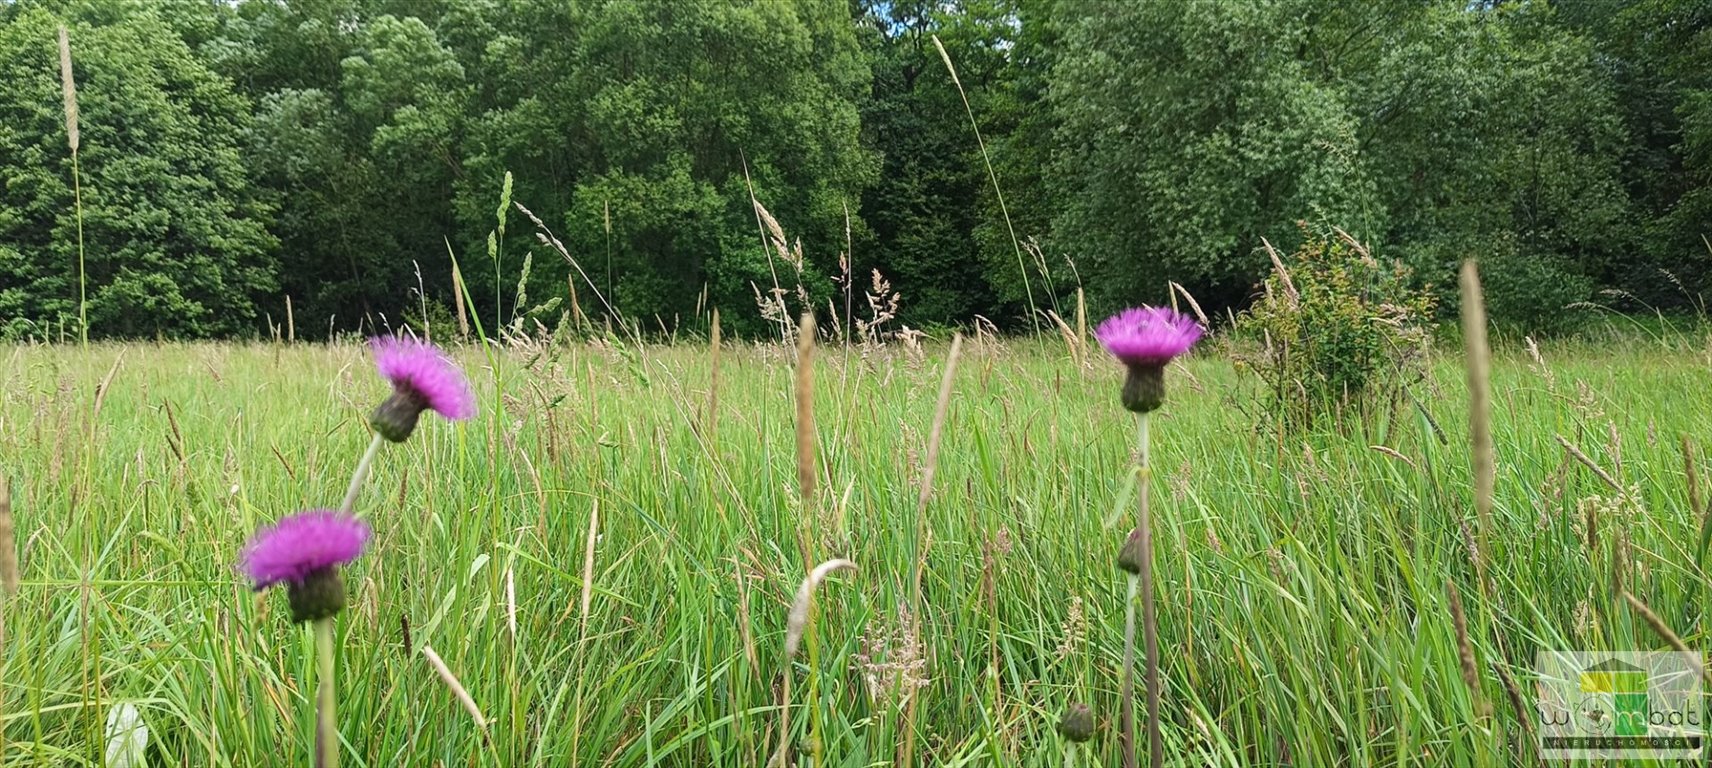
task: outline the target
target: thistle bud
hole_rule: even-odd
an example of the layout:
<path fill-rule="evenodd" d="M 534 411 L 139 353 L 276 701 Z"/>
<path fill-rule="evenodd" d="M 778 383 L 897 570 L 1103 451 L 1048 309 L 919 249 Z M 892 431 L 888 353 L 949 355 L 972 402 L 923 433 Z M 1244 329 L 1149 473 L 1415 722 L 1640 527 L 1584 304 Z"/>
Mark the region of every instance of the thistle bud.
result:
<path fill-rule="evenodd" d="M 422 412 L 431 409 L 450 421 L 466 419 L 475 414 L 474 395 L 463 372 L 436 347 L 426 342 L 391 337 L 372 339 L 371 345 L 379 372 L 393 387 L 393 392 L 371 413 L 370 424 L 378 434 L 391 442 L 403 442 L 411 435 Z"/>
<path fill-rule="evenodd" d="M 287 591 L 293 622 L 307 622 L 332 617 L 346 606 L 346 592 L 336 568 L 329 566 L 309 573 L 302 580 L 288 583 Z"/>
<path fill-rule="evenodd" d="M 1127 410 L 1138 413 L 1146 413 L 1158 409 L 1163 402 L 1165 394 L 1164 373 L 1164 365 L 1132 363 L 1127 365 L 1127 373 L 1121 395 L 1121 402 Z"/>
<path fill-rule="evenodd" d="M 1117 562 L 1119 568 L 1131 574 L 1140 574 L 1146 554 L 1142 539 L 1142 531 L 1139 527 L 1134 529 L 1129 533 L 1120 550 Z"/>
<path fill-rule="evenodd" d="M 378 405 L 370 417 L 370 423 L 377 433 L 389 441 L 397 443 L 403 442 L 412 434 L 422 412 L 428 408 L 428 401 L 412 389 L 398 388 Z"/>
<path fill-rule="evenodd" d="M 1086 704 L 1078 702 L 1073 702 L 1066 707 L 1057 726 L 1057 731 L 1070 741 L 1079 743 L 1089 741 L 1092 737 L 1096 726 L 1091 708 Z"/>

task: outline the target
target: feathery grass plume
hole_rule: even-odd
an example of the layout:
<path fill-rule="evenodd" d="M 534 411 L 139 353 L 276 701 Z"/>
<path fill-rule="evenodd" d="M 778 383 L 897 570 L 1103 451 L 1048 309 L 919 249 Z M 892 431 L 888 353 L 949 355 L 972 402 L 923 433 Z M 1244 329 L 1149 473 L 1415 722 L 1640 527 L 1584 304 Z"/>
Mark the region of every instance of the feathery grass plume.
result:
<path fill-rule="evenodd" d="M 591 506 L 588 532 L 586 538 L 581 590 L 579 605 L 580 611 L 580 620 L 585 632 L 592 599 L 592 588 L 594 572 L 595 550 L 598 527 L 598 499 Z"/>
<path fill-rule="evenodd" d="M 1506 695 L 1512 707 L 1516 720 L 1521 726 L 1524 733 L 1531 735 L 1533 731 L 1532 720 L 1535 709 L 1527 704 L 1519 686 L 1504 664 L 1496 662 L 1493 666 L 1505 688 Z"/>
<path fill-rule="evenodd" d="M 1034 332 L 1040 333 L 1039 312 L 1032 293 L 1032 284 L 1027 271 L 1021 241 L 1017 236 L 993 166 L 971 106 L 950 56 L 937 35 L 932 35 L 932 41 L 950 75 L 963 103 L 980 151 L 1013 247 L 1025 289 L 1025 294 L 1029 308 L 1029 315 Z"/>
<path fill-rule="evenodd" d="M 1447 581 L 1449 604 L 1456 636 L 1461 677 L 1471 696 L 1478 716 L 1485 716 L 1488 712 L 1478 677 L 1478 669 L 1469 636 L 1467 622 L 1459 592 L 1454 582 Z"/>
<path fill-rule="evenodd" d="M 1076 332 L 1079 343 L 1085 347 L 1088 339 L 1086 306 L 1084 289 L 1079 286 L 1076 293 L 1077 301 L 1076 315 L 1077 327 Z"/>
<path fill-rule="evenodd" d="M 1274 268 L 1281 279 L 1288 297 L 1293 305 L 1300 301 L 1300 294 L 1293 282 L 1278 252 L 1267 239 L 1262 238 L 1262 242 Z"/>
<path fill-rule="evenodd" d="M 1702 500 L 1697 469 L 1694 458 L 1695 448 L 1688 433 L 1682 433 L 1680 437 L 1688 496 L 1690 504 L 1690 513 L 1695 516 L 1699 516 L 1705 508 Z"/>
<path fill-rule="evenodd" d="M 1157 768 L 1163 764 L 1163 750 L 1159 719 L 1160 682 L 1158 669 L 1157 622 L 1154 595 L 1150 500 L 1149 414 L 1162 405 L 1165 393 L 1163 370 L 1172 359 L 1187 352 L 1205 331 L 1191 319 L 1172 310 L 1154 307 L 1139 307 L 1123 311 L 1101 323 L 1095 335 L 1106 350 L 1127 367 L 1127 374 L 1120 398 L 1123 406 L 1137 415 L 1138 521 L 1120 548 L 1117 566 L 1130 574 L 1126 601 L 1125 646 L 1122 675 L 1120 740 L 1125 768 L 1137 768 L 1134 740 L 1134 675 L 1135 605 L 1139 597 L 1142 604 L 1150 766 Z"/>
<path fill-rule="evenodd" d="M 470 334 L 470 327 L 465 300 L 466 296 L 466 291 L 459 268 L 455 264 L 452 271 L 454 303 L 460 339 L 467 339 Z"/>
<path fill-rule="evenodd" d="M 106 717 L 104 733 L 105 747 L 103 764 L 109 768 L 146 768 L 146 753 L 150 732 L 140 713 L 134 705 L 128 702 L 122 702 L 111 707 Z"/>
<path fill-rule="evenodd" d="M 9 479 L 0 475 L 0 599 L 16 592 L 20 579 L 20 571 L 16 548 L 14 520 L 12 510 Z"/>
<path fill-rule="evenodd" d="M 287 326 L 287 341 L 290 343 L 295 343 L 295 326 L 293 305 L 290 295 L 285 295 L 285 303 Z"/>
<path fill-rule="evenodd" d="M 1085 352 L 1082 341 L 1068 323 L 1052 309 L 1046 309 L 1045 313 L 1059 332 L 1065 343 L 1068 351 L 1073 362 L 1079 367 L 1085 365 Z"/>
<path fill-rule="evenodd" d="M 709 339 L 709 371 L 707 409 L 705 417 L 707 441 L 710 446 L 716 445 L 720 353 L 722 341 L 719 309 L 712 308 Z"/>
<path fill-rule="evenodd" d="M 1370 449 L 1394 459 L 1400 460 L 1413 469 L 1419 469 L 1414 461 L 1408 457 L 1392 448 L 1382 445 L 1376 444 L 1368 446 Z"/>
<path fill-rule="evenodd" d="M 805 510 L 814 510 L 816 486 L 815 426 L 813 408 L 813 355 L 815 343 L 815 318 L 810 311 L 802 315 L 798 328 L 795 376 L 796 433 L 797 465 L 800 497 Z"/>
<path fill-rule="evenodd" d="M 1477 267 L 1473 260 L 1464 261 L 1460 273 L 1461 315 L 1470 403 L 1470 422 L 1475 488 L 1475 504 L 1479 527 L 1477 542 L 1480 549 L 1479 565 L 1481 588 L 1490 598 L 1493 588 L 1485 567 L 1489 560 L 1492 529 L 1491 509 L 1495 480 L 1495 456 L 1491 427 L 1490 351 L 1487 339 L 1487 324 Z"/>
<path fill-rule="evenodd" d="M 80 344 L 88 346 L 87 287 L 80 180 L 80 135 L 77 91 L 73 74 L 71 53 L 67 29 L 62 24 L 58 29 L 58 49 L 62 88 L 64 119 L 68 145 L 71 154 L 78 247 Z"/>
<path fill-rule="evenodd" d="M 1172 280 L 1169 284 L 1172 291 L 1183 298 L 1189 306 L 1200 324 L 1204 327 L 1210 327 L 1210 322 L 1207 316 L 1194 297 L 1180 284 Z"/>
<path fill-rule="evenodd" d="M 810 628 L 810 615 L 815 592 L 819 584 L 832 573 L 843 570 L 854 572 L 859 568 L 854 562 L 846 559 L 834 559 L 819 563 L 802 582 L 789 609 L 784 650 L 784 664 L 780 716 L 780 743 L 769 765 L 786 766 L 791 743 L 790 728 L 791 694 L 791 663 Z M 818 733 L 814 737 L 818 744 Z"/>
<path fill-rule="evenodd" d="M 436 651 L 429 645 L 424 643 L 421 650 L 424 656 L 467 713 L 482 732 L 485 739 L 488 734 L 488 721 L 477 704 L 456 676 L 448 667 Z"/>
<path fill-rule="evenodd" d="M 79 114 L 77 93 L 72 66 L 72 59 L 67 29 L 63 25 L 58 28 L 58 49 L 63 101 L 64 121 L 70 151 L 75 155 L 80 148 Z"/>

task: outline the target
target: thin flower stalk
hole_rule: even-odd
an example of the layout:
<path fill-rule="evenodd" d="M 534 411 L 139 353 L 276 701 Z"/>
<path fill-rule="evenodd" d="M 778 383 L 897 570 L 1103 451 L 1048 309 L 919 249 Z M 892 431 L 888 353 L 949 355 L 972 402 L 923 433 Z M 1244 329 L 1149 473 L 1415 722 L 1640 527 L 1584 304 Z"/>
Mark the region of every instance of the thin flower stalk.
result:
<path fill-rule="evenodd" d="M 1103 347 L 1127 367 L 1120 399 L 1126 409 L 1137 414 L 1138 521 L 1119 551 L 1118 566 L 1129 574 L 1126 604 L 1125 650 L 1123 662 L 1120 741 L 1125 768 L 1137 768 L 1134 740 L 1134 677 L 1135 614 L 1138 597 L 1142 604 L 1150 763 L 1155 768 L 1163 763 L 1163 750 L 1159 719 L 1160 685 L 1158 667 L 1156 607 L 1154 598 L 1150 500 L 1149 414 L 1163 404 L 1165 393 L 1164 370 L 1171 360 L 1187 352 L 1205 331 L 1194 320 L 1170 308 L 1142 307 L 1126 310 L 1106 320 L 1095 331 Z"/>

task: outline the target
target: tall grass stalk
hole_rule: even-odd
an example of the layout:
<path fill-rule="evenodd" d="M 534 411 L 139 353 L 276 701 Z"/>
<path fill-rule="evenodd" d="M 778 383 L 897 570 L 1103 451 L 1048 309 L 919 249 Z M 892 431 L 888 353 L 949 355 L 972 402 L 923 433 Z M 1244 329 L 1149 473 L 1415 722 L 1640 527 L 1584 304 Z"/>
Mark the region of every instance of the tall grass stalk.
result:
<path fill-rule="evenodd" d="M 814 377 L 815 320 L 812 312 L 804 312 L 798 325 L 797 334 L 795 377 L 795 419 L 796 461 L 799 496 L 804 516 L 798 526 L 804 562 L 814 561 L 811 529 L 819 510 L 816 494 L 818 469 L 817 465 L 813 383 Z"/>
<path fill-rule="evenodd" d="M 720 351 L 722 342 L 719 310 L 716 306 L 711 313 L 708 352 L 708 388 L 706 410 L 703 418 L 708 445 L 712 448 L 717 447 L 719 371 Z"/>
<path fill-rule="evenodd" d="M 962 343 L 961 333 L 955 333 L 947 355 L 941 380 L 922 470 L 921 480 L 917 496 L 910 598 L 913 615 L 923 616 L 922 583 L 931 537 L 931 530 L 927 514 L 927 505 L 932 496 L 933 486 Z M 909 768 L 913 763 L 915 744 L 917 710 L 924 692 L 917 691 L 905 700 L 903 722 L 903 739 L 895 758 L 902 768 Z"/>
<path fill-rule="evenodd" d="M 7 640 L 7 615 L 11 598 L 17 589 L 19 577 L 14 528 L 11 504 L 9 479 L 0 474 L 0 649 L 5 649 Z M 4 688 L 6 682 L 4 672 L 6 668 L 4 657 L 0 654 L 0 688 Z M 4 754 L 6 741 L 4 728 L 0 728 L 0 754 Z"/>
<path fill-rule="evenodd" d="M 1029 308 L 1029 316 L 1034 333 L 1040 333 L 1039 311 L 1034 298 L 1031 281 L 1028 275 L 1021 242 L 1017 236 L 993 166 L 971 106 L 956 69 L 948 53 L 937 35 L 933 35 L 932 40 L 959 93 L 969 119 L 1007 229 L 1010 241 L 1014 249 Z"/>
<path fill-rule="evenodd" d="M 1463 263 L 1460 273 L 1461 315 L 1468 386 L 1470 395 L 1470 434 L 1478 531 L 1476 537 L 1476 568 L 1483 594 L 1490 600 L 1494 597 L 1494 588 L 1488 571 L 1491 555 L 1491 538 L 1493 534 L 1492 501 L 1495 484 L 1495 453 L 1491 429 L 1491 386 L 1490 381 L 1491 355 L 1487 340 L 1487 329 L 1482 290 L 1475 261 L 1470 260 Z"/>
<path fill-rule="evenodd" d="M 77 91 L 73 74 L 71 52 L 67 30 L 63 25 L 58 28 L 58 47 L 66 132 L 71 155 L 78 256 L 80 343 L 86 348 L 88 342 L 87 285 L 80 176 L 80 135 Z"/>
<path fill-rule="evenodd" d="M 1697 660 L 1695 671 L 1708 683 L 1712 683 L 1712 670 L 1708 670 L 1703 653 L 1690 647 L 1664 620 L 1645 603 L 1626 590 L 1619 592 L 1630 608 L 1640 615 L 1645 623 L 1663 640 L 1677 652 L 1693 655 Z"/>

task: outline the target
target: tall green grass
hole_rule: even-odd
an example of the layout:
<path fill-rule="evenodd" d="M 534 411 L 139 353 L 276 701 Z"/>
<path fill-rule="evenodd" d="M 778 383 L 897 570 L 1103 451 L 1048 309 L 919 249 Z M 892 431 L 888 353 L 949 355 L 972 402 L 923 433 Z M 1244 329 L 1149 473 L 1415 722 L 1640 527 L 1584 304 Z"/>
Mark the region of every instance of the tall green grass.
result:
<path fill-rule="evenodd" d="M 1062 345 L 965 343 L 938 449 L 918 601 L 914 593 L 920 489 L 944 361 L 889 352 L 816 355 L 818 498 L 805 503 L 796 488 L 792 354 L 780 346 L 727 345 L 712 399 L 706 348 L 594 345 L 458 352 L 474 376 L 485 413 L 462 427 L 428 421 L 408 444 L 382 454 L 357 509 L 376 525 L 373 550 L 346 573 L 353 604 L 340 623 L 342 732 L 346 765 L 761 765 L 776 746 L 786 608 L 805 574 L 800 535 L 823 557 L 850 557 L 861 570 L 820 585 L 810 657 L 798 655 L 792 744 L 837 766 L 889 764 L 905 739 L 902 696 L 872 702 L 869 679 L 893 681 L 877 639 L 896 635 L 903 606 L 918 624 L 928 681 L 915 700 L 913 749 L 923 765 L 1058 765 L 1064 749 L 1053 727 L 1068 700 L 1088 700 L 1102 724 L 1085 757 L 1113 765 L 1124 586 L 1111 565 L 1133 504 L 1132 421 L 1118 404 L 1119 365 L 1078 367 Z M 1496 668 L 1527 684 L 1533 648 L 1666 647 L 1613 588 L 1613 571 L 1693 648 L 1706 645 L 1700 519 L 1690 510 L 1678 435 L 1712 435 L 1704 340 L 1662 335 L 1619 345 L 1547 347 L 1542 368 L 1520 351 L 1501 352 L 1492 369 L 1496 470 L 1487 599 L 1469 555 L 1474 514 L 1461 360 L 1445 352 L 1412 408 L 1372 440 L 1330 433 L 1287 439 L 1256 427 L 1229 404 L 1249 386 L 1222 360 L 1200 356 L 1174 372 L 1152 453 L 1166 762 L 1184 765 L 1494 765 L 1529 758 Z M 114 701 L 134 701 L 151 727 L 151 765 L 273 766 L 307 752 L 313 643 L 277 595 L 252 593 L 233 568 L 237 549 L 258 524 L 297 509 L 334 504 L 368 439 L 364 417 L 384 392 L 361 346 L 96 345 L 84 354 L 68 347 L 0 347 L 0 474 L 10 475 L 23 581 L 7 610 L 0 693 L 0 765 L 91 765 L 100 759 L 100 720 Z M 1465 686 L 1446 582 L 1460 586 L 1480 691 Z M 433 646 L 488 721 L 481 728 L 422 655 Z M 1562 448 L 1561 435 L 1627 490 L 1620 496 Z M 719 429 L 703 429 L 702 412 L 716 402 Z"/>

